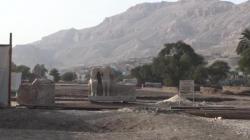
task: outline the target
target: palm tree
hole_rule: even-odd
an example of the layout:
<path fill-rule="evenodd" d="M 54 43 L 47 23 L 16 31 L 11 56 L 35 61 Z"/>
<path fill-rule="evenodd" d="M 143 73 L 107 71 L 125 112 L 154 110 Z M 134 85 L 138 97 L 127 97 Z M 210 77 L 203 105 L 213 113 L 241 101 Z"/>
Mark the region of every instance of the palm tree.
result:
<path fill-rule="evenodd" d="M 242 33 L 241 35 L 243 36 L 240 38 L 240 41 L 236 50 L 237 54 L 239 54 L 239 55 L 243 53 L 246 49 L 250 48 L 250 29 L 245 29 Z"/>

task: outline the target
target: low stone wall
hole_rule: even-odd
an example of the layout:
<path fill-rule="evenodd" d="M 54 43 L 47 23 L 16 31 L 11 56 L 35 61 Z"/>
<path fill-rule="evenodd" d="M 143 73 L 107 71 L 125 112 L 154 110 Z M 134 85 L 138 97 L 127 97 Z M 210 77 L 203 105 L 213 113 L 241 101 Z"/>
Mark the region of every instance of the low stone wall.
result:
<path fill-rule="evenodd" d="M 209 87 L 200 87 L 200 93 L 203 94 L 215 94 L 222 91 L 221 90 L 221 89 Z"/>
<path fill-rule="evenodd" d="M 55 95 L 58 96 L 72 96 L 79 95 L 79 93 L 86 93 L 90 90 L 89 89 L 88 85 L 84 84 L 56 84 L 55 87 Z"/>
<path fill-rule="evenodd" d="M 165 92 L 172 93 L 176 93 L 177 95 L 178 91 L 178 88 L 176 87 L 165 87 L 165 86 L 161 89 Z"/>
<path fill-rule="evenodd" d="M 250 92 L 250 87 L 236 86 L 223 86 L 223 92 L 230 92 L 234 94 L 239 94 L 243 92 Z"/>
<path fill-rule="evenodd" d="M 48 81 L 42 81 L 38 80 L 32 83 L 26 83 L 21 85 L 19 92 L 18 91 L 17 102 L 21 105 L 33 105 L 46 106 L 50 106 L 54 104 L 55 92 L 55 85 L 52 83 Z"/>
<path fill-rule="evenodd" d="M 111 90 L 111 96 L 135 96 L 136 87 L 135 86 L 125 85 L 115 84 L 113 88 Z"/>
<path fill-rule="evenodd" d="M 136 87 L 134 86 L 127 85 L 113 84 L 112 86 L 111 84 L 109 95 L 101 95 L 94 94 L 97 96 L 89 96 L 89 100 L 91 101 L 98 102 L 132 102 L 136 101 Z M 92 93 L 91 95 L 93 95 Z"/>

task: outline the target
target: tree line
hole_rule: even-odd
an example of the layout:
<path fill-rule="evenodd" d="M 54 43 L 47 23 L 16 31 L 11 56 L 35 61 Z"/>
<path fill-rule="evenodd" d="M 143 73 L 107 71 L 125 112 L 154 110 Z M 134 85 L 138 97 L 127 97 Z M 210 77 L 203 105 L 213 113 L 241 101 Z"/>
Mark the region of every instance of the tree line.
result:
<path fill-rule="evenodd" d="M 220 85 L 222 81 L 226 79 L 229 74 L 239 73 L 234 71 L 230 71 L 230 67 L 226 62 L 222 61 L 216 61 L 211 64 L 207 64 L 202 56 L 196 53 L 191 46 L 181 41 L 179 41 L 175 43 L 169 43 L 164 45 L 165 47 L 160 52 L 157 57 L 154 58 L 152 64 L 146 64 L 142 66 L 139 66 L 131 70 L 131 75 L 137 78 L 138 84 L 142 84 L 146 82 L 159 82 L 167 86 L 178 86 L 180 80 L 195 80 L 196 84 L 214 86 Z M 245 29 L 243 32 L 236 50 L 237 53 L 240 57 L 237 70 L 243 73 L 246 78 L 250 73 L 250 29 Z"/>
<path fill-rule="evenodd" d="M 206 85 L 210 84 L 211 85 L 215 85 L 219 83 L 219 82 L 227 77 L 227 73 L 229 72 L 230 68 L 226 62 L 220 61 L 216 61 L 212 64 L 208 66 L 203 57 L 195 52 L 191 46 L 181 41 L 174 43 L 169 43 L 164 45 L 165 47 L 160 52 L 157 57 L 154 58 L 152 63 L 141 66 L 135 68 L 131 70 L 131 75 L 137 78 L 140 85 L 146 82 L 159 82 L 167 86 L 178 86 L 180 80 L 188 80 L 193 79 L 198 84 Z"/>
<path fill-rule="evenodd" d="M 35 65 L 35 67 L 31 70 L 32 69 L 27 66 L 23 65 L 17 65 L 13 63 L 12 64 L 12 72 L 21 72 L 22 74 L 22 80 L 27 81 L 28 81 L 32 82 L 34 79 L 39 78 L 47 78 L 46 74 L 47 75 L 48 74 L 53 77 L 54 82 L 59 82 L 61 80 L 66 81 L 68 82 L 73 81 L 78 78 L 77 77 L 76 73 L 72 72 L 66 72 L 61 75 L 59 71 L 55 68 L 54 68 L 49 71 L 48 70 L 45 66 L 44 64 L 39 64 Z"/>

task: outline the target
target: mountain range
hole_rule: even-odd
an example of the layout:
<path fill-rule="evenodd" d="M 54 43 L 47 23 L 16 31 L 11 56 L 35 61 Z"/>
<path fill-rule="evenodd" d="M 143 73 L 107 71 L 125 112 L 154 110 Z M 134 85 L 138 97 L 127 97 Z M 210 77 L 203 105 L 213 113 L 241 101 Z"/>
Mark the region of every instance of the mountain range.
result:
<path fill-rule="evenodd" d="M 90 66 L 106 64 L 129 60 L 135 58 L 141 58 L 154 57 L 163 48 L 163 44 L 175 42 L 181 40 L 189 44 L 199 53 L 205 56 L 215 58 L 229 58 L 236 57 L 235 49 L 237 45 L 241 33 L 245 28 L 250 27 L 250 0 L 241 4 L 234 4 L 230 2 L 217 0 L 180 0 L 176 2 L 143 3 L 133 6 L 123 13 L 107 18 L 97 26 L 78 30 L 73 28 L 59 31 L 55 33 L 44 37 L 40 40 L 28 44 L 15 46 L 13 50 L 13 59 L 16 64 L 23 64 L 32 67 L 36 64 L 44 64 L 49 67 L 56 67 L 61 68 L 79 66 Z"/>

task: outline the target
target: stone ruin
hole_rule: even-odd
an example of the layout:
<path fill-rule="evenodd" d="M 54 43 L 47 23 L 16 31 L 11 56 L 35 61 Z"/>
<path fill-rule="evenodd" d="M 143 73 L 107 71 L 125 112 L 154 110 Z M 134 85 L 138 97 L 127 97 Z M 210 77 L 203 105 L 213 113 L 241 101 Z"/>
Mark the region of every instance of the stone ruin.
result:
<path fill-rule="evenodd" d="M 91 71 L 89 83 L 90 91 L 89 95 L 89 99 L 90 101 L 99 102 L 132 102 L 136 100 L 135 91 L 135 86 L 130 85 L 118 84 L 116 81 L 116 77 L 114 76 L 114 72 L 111 67 L 107 67 L 103 68 L 95 68 Z"/>
<path fill-rule="evenodd" d="M 54 104 L 55 92 L 55 85 L 52 81 L 45 79 L 36 79 L 31 83 L 23 83 L 20 88 L 18 94 L 17 98 L 17 102 L 21 105 L 27 105 L 44 106 L 51 106 Z"/>

